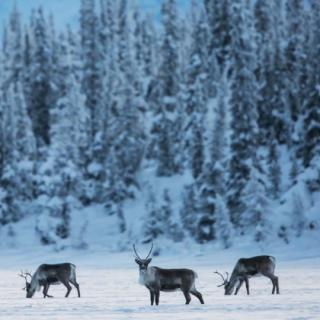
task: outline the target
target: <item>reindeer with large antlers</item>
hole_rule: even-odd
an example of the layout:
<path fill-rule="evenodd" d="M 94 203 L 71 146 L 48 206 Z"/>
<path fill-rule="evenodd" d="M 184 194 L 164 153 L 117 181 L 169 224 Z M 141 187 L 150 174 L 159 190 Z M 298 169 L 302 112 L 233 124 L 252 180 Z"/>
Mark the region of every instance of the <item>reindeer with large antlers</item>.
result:
<path fill-rule="evenodd" d="M 139 284 L 146 286 L 150 293 L 151 306 L 155 302 L 157 306 L 159 303 L 160 291 L 168 292 L 172 291 L 181 290 L 184 295 L 186 300 L 186 304 L 189 304 L 191 300 L 190 294 L 196 296 L 199 300 L 201 304 L 205 304 L 204 303 L 202 296 L 200 292 L 196 290 L 195 283 L 195 279 L 197 278 L 197 274 L 193 270 L 187 269 L 165 269 L 153 266 L 149 268 L 149 265 L 152 259 L 148 257 L 152 254 L 153 244 L 146 258 L 142 259 L 138 254 L 136 250 L 135 245 L 133 245 L 134 252 L 136 256 L 135 262 L 139 265 Z"/>
<path fill-rule="evenodd" d="M 250 295 L 249 288 L 249 278 L 255 276 L 264 276 L 270 279 L 273 286 L 272 290 L 272 294 L 276 293 L 279 294 L 279 286 L 278 277 L 274 275 L 275 265 L 275 258 L 271 256 L 256 256 L 251 258 L 243 258 L 239 259 L 233 270 L 229 281 L 228 277 L 228 273 L 226 273 L 227 277 L 226 278 L 220 273 L 216 271 L 215 273 L 219 275 L 222 279 L 223 283 L 217 287 L 224 286 L 225 291 L 225 295 L 231 295 L 236 286 L 235 294 L 236 296 L 244 281 L 246 285 L 247 294 Z"/>
<path fill-rule="evenodd" d="M 78 293 L 78 297 L 80 297 L 80 290 L 79 285 L 76 280 L 75 265 L 68 263 L 63 263 L 59 264 L 43 264 L 39 266 L 33 276 L 28 272 L 19 274 L 24 278 L 26 282 L 26 287 L 24 288 L 26 291 L 26 297 L 30 298 L 34 295 L 35 291 L 39 291 L 42 286 L 44 287 L 43 292 L 44 298 L 53 296 L 48 295 L 48 291 L 51 284 L 63 284 L 67 288 L 67 292 L 65 296 L 67 298 L 71 290 L 71 286 L 70 283 L 76 287 Z M 27 276 L 31 277 L 30 278 L 30 282 L 28 282 Z"/>
<path fill-rule="evenodd" d="M 49 297 L 47 298 L 51 298 L 54 296 L 49 295 L 48 292 L 50 285 L 56 285 L 60 284 L 59 280 L 57 278 L 51 277 L 52 278 L 47 278 L 46 281 L 42 280 L 39 280 L 39 287 L 43 287 L 43 294 L 44 298 Z M 19 276 L 25 279 L 26 284 L 23 290 L 26 290 L 27 295 L 31 288 L 32 275 L 28 272 L 22 272 L 22 270 Z M 29 282 L 27 277 L 31 278 Z"/>

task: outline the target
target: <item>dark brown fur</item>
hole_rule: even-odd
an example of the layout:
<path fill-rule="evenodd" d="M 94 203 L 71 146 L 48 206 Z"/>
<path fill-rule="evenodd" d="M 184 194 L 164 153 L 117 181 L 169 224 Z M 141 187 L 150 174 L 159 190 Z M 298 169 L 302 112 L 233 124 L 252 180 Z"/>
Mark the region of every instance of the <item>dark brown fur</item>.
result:
<path fill-rule="evenodd" d="M 136 259 L 137 264 L 139 265 L 141 284 L 145 285 L 148 289 L 150 293 L 150 297 L 151 305 L 155 304 L 158 305 L 159 303 L 160 291 L 167 292 L 178 290 L 180 289 L 183 293 L 186 300 L 186 304 L 189 304 L 191 300 L 190 294 L 196 296 L 199 300 L 201 304 L 205 304 L 204 303 L 202 296 L 200 292 L 196 290 L 195 286 L 195 282 L 196 274 L 193 270 L 187 269 L 165 269 L 157 267 L 153 267 L 148 268 L 148 264 L 150 263 L 151 259 Z"/>
<path fill-rule="evenodd" d="M 68 297 L 72 288 L 70 283 L 76 287 L 78 293 L 78 297 L 80 297 L 80 290 L 79 285 L 76 280 L 75 265 L 68 263 L 64 263 L 60 264 L 44 264 L 40 265 L 32 277 L 32 279 L 30 284 L 27 283 L 27 297 L 30 298 L 34 295 L 36 289 L 42 286 L 44 287 L 43 291 L 44 297 L 52 297 L 48 295 L 48 291 L 51 284 L 56 284 L 61 283 L 67 288 L 67 292 L 65 296 Z"/>
<path fill-rule="evenodd" d="M 243 258 L 239 259 L 231 275 L 230 280 L 225 283 L 225 294 L 228 295 L 232 294 L 233 289 L 236 286 L 235 294 L 236 296 L 244 281 L 246 285 L 247 294 L 250 295 L 249 288 L 249 278 L 253 276 L 260 275 L 264 276 L 270 279 L 273 286 L 272 290 L 272 294 L 276 293 L 279 294 L 279 286 L 278 277 L 274 275 L 275 265 L 275 258 L 271 256 L 262 255 L 264 256 L 256 256 L 249 258 Z"/>

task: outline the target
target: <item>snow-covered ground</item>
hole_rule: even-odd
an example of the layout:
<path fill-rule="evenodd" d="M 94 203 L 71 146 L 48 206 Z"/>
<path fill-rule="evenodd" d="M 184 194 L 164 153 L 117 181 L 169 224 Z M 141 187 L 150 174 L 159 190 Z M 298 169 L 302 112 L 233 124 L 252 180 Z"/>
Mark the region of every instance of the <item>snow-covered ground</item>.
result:
<path fill-rule="evenodd" d="M 280 280 L 281 295 L 271 295 L 271 282 L 265 278 L 255 278 L 250 280 L 251 296 L 246 296 L 244 286 L 237 296 L 223 296 L 223 289 L 217 287 L 221 280 L 212 272 L 216 270 L 230 272 L 238 257 L 259 253 L 253 250 L 244 255 L 247 249 L 210 252 L 206 249 L 203 253 L 177 255 L 170 253 L 166 256 L 154 257 L 153 264 L 164 267 L 186 267 L 194 269 L 198 273 L 197 288 L 204 295 L 205 305 L 201 305 L 197 300 L 193 299 L 188 307 L 181 292 L 161 293 L 159 307 L 149 306 L 149 294 L 147 289 L 138 284 L 138 269 L 131 252 L 116 253 L 75 251 L 56 253 L 36 250 L 28 252 L 18 251 L 3 251 L 1 255 L 0 280 L 0 319 L 12 320 L 27 319 L 93 319 L 162 319 L 182 320 L 193 319 L 213 319 L 234 320 L 239 319 L 254 320 L 273 319 L 279 320 L 286 319 L 295 320 L 320 319 L 320 255 L 316 249 L 290 246 L 286 249 L 276 250 L 277 262 L 276 272 Z M 33 271 L 40 262 L 72 261 L 77 265 L 77 275 L 81 290 L 82 297 L 77 299 L 76 290 L 72 291 L 68 299 L 64 298 L 65 288 L 61 286 L 51 286 L 49 293 L 55 296 L 51 299 L 43 299 L 40 291 L 33 299 L 25 299 L 24 282 L 17 274 L 21 269 Z"/>

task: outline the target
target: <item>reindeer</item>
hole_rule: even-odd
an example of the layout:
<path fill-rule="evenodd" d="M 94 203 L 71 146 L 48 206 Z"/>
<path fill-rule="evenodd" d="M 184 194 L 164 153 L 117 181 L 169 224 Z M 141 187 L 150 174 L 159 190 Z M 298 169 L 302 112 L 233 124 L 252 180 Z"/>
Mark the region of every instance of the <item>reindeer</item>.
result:
<path fill-rule="evenodd" d="M 275 265 L 275 258 L 271 256 L 256 256 L 249 258 L 243 258 L 239 259 L 233 270 L 229 281 L 228 278 L 228 273 L 226 273 L 227 277 L 225 279 L 222 274 L 216 271 L 215 273 L 221 276 L 223 283 L 217 287 L 224 286 L 225 291 L 225 295 L 231 295 L 236 286 L 235 294 L 236 296 L 244 281 L 246 285 L 247 294 L 250 295 L 249 288 L 249 278 L 255 276 L 264 276 L 270 279 L 273 286 L 272 290 L 272 294 L 276 293 L 279 294 L 279 286 L 278 277 L 274 275 Z"/>
<path fill-rule="evenodd" d="M 75 271 L 76 267 L 74 264 L 68 263 L 64 263 L 60 264 L 43 264 L 39 266 L 33 276 L 29 273 L 21 273 L 20 276 L 24 278 L 26 282 L 26 298 L 32 298 L 36 290 L 39 291 L 42 286 L 44 287 L 43 292 L 44 298 L 53 296 L 48 295 L 48 291 L 51 284 L 58 284 L 62 283 L 67 289 L 66 297 L 68 297 L 70 293 L 72 288 L 70 283 L 76 287 L 78 293 L 78 297 L 80 297 L 80 290 L 79 285 L 76 280 L 76 275 Z M 32 279 L 29 283 L 27 279 L 27 275 Z"/>
<path fill-rule="evenodd" d="M 197 274 L 193 270 L 187 269 L 164 269 L 154 266 L 148 267 L 152 259 L 148 257 L 152 254 L 151 253 L 153 248 L 153 243 L 151 248 L 146 258 L 142 259 L 138 254 L 136 250 L 135 245 L 133 245 L 134 252 L 136 256 L 135 262 L 139 265 L 139 284 L 146 286 L 150 293 L 151 305 L 154 305 L 154 299 L 157 306 L 159 303 L 160 291 L 168 292 L 175 291 L 180 289 L 183 293 L 186 300 L 186 304 L 189 304 L 191 300 L 190 294 L 196 296 L 199 300 L 201 304 L 205 304 L 204 303 L 201 293 L 196 290 L 195 283 L 195 279 L 197 278 Z"/>
<path fill-rule="evenodd" d="M 51 277 L 53 278 L 48 278 L 45 280 L 39 280 L 39 286 L 42 287 L 43 287 L 43 294 L 44 298 L 49 297 L 47 298 L 51 298 L 54 296 L 52 296 L 47 293 L 50 285 L 56 285 L 60 284 L 59 280 L 57 278 Z M 29 272 L 24 272 L 24 274 L 21 270 L 21 273 L 18 275 L 23 278 L 24 278 L 26 282 L 26 286 L 22 289 L 25 290 L 28 292 L 30 289 L 31 284 L 32 276 Z M 27 278 L 29 275 L 30 279 L 30 283 Z"/>

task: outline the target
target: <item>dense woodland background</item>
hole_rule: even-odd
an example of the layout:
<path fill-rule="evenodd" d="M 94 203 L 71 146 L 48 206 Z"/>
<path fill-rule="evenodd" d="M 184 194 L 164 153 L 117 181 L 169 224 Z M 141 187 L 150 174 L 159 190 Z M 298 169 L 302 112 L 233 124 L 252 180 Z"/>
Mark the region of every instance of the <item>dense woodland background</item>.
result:
<path fill-rule="evenodd" d="M 111 217 L 116 222 L 112 227 L 124 240 L 123 247 L 129 246 L 134 237 L 145 243 L 158 239 L 180 242 L 186 239 L 199 243 L 216 242 L 227 248 L 243 236 L 262 243 L 275 239 L 288 243 L 296 237 L 319 231 L 320 215 L 317 209 L 320 200 L 320 0 L 286 0 L 190 0 L 190 9 L 187 13 L 179 11 L 175 0 L 163 0 L 160 22 L 126 0 L 81 0 L 79 31 L 75 27 L 56 28 L 52 16 L 48 17 L 44 7 L 31 10 L 29 23 L 22 22 L 18 8 L 14 7 L 3 30 L 0 58 L 0 234 L 13 239 L 19 235 L 21 223 L 33 216 L 35 223 L 23 233 L 34 233 L 41 244 L 67 243 L 76 224 L 81 235 L 78 245 L 84 248 L 91 243 L 85 236 L 87 225 L 94 222 L 89 219 L 77 225 L 77 217 L 83 209 L 100 205 L 106 226 Z M 128 210 L 127 203 L 141 202 L 142 211 Z M 165 181 L 161 192 L 156 191 L 159 181 Z"/>

